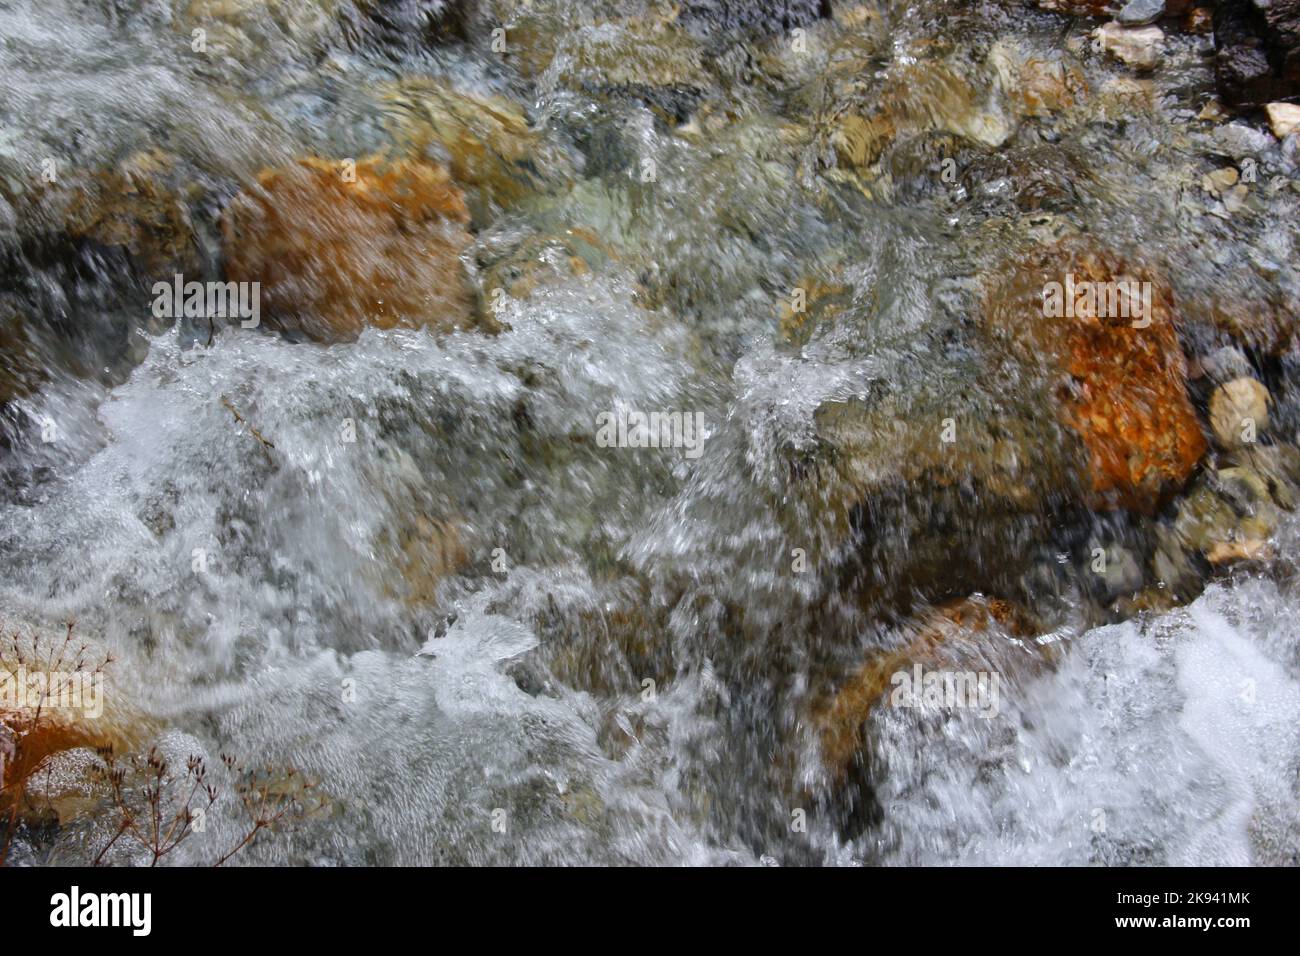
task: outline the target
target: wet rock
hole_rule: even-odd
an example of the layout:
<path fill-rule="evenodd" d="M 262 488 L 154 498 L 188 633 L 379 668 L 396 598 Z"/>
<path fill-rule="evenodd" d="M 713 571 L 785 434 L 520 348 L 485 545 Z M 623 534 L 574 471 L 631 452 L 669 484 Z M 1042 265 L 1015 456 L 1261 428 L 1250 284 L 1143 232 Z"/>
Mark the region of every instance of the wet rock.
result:
<path fill-rule="evenodd" d="M 1108 602 L 1125 595 L 1130 596 L 1141 590 L 1146 578 L 1134 554 L 1129 548 L 1114 544 L 1106 545 L 1094 539 L 1088 545 L 1090 577 L 1086 579 L 1101 600 Z"/>
<path fill-rule="evenodd" d="M 1127 121 L 1134 113 L 1154 113 L 1156 104 L 1153 87 L 1150 80 L 1127 76 L 1113 76 L 1105 80 L 1098 91 L 1097 104 L 1097 116 L 1112 122 Z"/>
<path fill-rule="evenodd" d="M 1031 146 L 987 153 L 963 163 L 962 182 L 970 196 L 995 198 L 1010 196 L 1020 212 L 1065 211 L 1077 205 L 1081 188 L 1085 188 L 1091 178 L 1089 172 L 1072 154 L 1054 146 Z"/>
<path fill-rule="evenodd" d="M 849 166 L 864 168 L 874 165 L 887 145 L 893 140 L 896 130 L 894 122 L 887 114 L 877 113 L 867 118 L 854 114 L 848 114 L 841 119 L 832 137 L 832 143 L 841 162 Z"/>
<path fill-rule="evenodd" d="M 23 314 L 4 297 L 0 297 L 0 409 L 16 399 L 27 397 L 33 392 L 43 377 L 43 372 L 38 355 L 26 329 Z"/>
<path fill-rule="evenodd" d="M 887 173 L 891 196 L 895 201 L 909 202 L 944 193 L 958 196 L 963 188 L 969 196 L 978 184 L 981 188 L 989 178 L 1007 174 L 1003 166 L 1009 167 L 1011 162 L 999 163 L 1002 155 L 959 135 L 942 131 L 931 131 L 903 137 L 892 145 L 881 165 L 882 172 Z"/>
<path fill-rule="evenodd" d="M 1213 30 L 1213 10 L 1207 6 L 1195 6 L 1187 10 L 1182 21 L 1184 30 L 1191 34 L 1200 36 L 1212 34 Z"/>
<path fill-rule="evenodd" d="M 1165 34 L 1159 27 L 1152 26 L 1137 28 L 1126 27 L 1112 21 L 1104 25 L 1095 34 L 1101 50 L 1133 68 L 1140 70 L 1153 70 L 1159 62 Z"/>
<path fill-rule="evenodd" d="M 692 310 L 753 294 L 772 279 L 772 250 L 799 247 L 810 221 L 796 175 L 794 151 L 787 140 L 788 124 L 761 114 L 716 126 L 705 122 L 708 149 L 671 149 L 676 159 L 671 190 L 685 186 L 673 200 L 673 207 L 691 206 L 691 216 L 663 219 L 662 188 L 627 177 L 622 185 L 585 179 L 566 198 L 566 222 L 590 227 L 616 250 L 621 261 L 635 270 L 648 306 Z M 710 268 L 701 269 L 702 256 L 710 249 Z M 770 317 L 770 298 L 760 314 Z M 718 255 L 719 242 L 726 252 Z"/>
<path fill-rule="evenodd" d="M 1274 146 L 1274 141 L 1265 133 L 1240 123 L 1229 123 L 1215 129 L 1213 135 L 1214 144 L 1220 151 L 1236 160 L 1240 160 L 1246 157 L 1258 158 Z"/>
<path fill-rule="evenodd" d="M 1047 117 L 1073 107 L 1087 98 L 1089 90 L 1087 81 L 1078 62 L 1068 54 L 1062 53 L 1048 57 L 1026 54 L 1009 41 L 999 41 L 989 53 L 989 62 L 997 73 L 999 83 L 1018 115 L 1028 117 Z"/>
<path fill-rule="evenodd" d="M 1208 482 L 1201 482 L 1180 505 L 1174 525 L 1175 538 L 1178 543 L 1194 552 L 1203 554 L 1218 546 L 1236 540 L 1238 517 L 1229 504 L 1219 496 Z"/>
<path fill-rule="evenodd" d="M 1046 10 L 1077 16 L 1104 16 L 1110 14 L 1122 4 L 1124 0 L 1037 0 L 1037 5 Z"/>
<path fill-rule="evenodd" d="M 831 4 L 825 0 L 683 0 L 680 17 L 684 25 L 705 35 L 736 34 L 758 37 L 787 32 L 794 28 L 807 26 L 820 19 L 831 15 Z"/>
<path fill-rule="evenodd" d="M 1234 167 L 1225 167 L 1206 174 L 1202 177 L 1202 188 L 1207 192 L 1218 195 L 1228 191 L 1237 184 L 1239 177 L 1238 170 Z"/>
<path fill-rule="evenodd" d="M 389 581 L 385 586 L 389 594 L 417 606 L 425 606 L 434 604 L 439 585 L 448 577 L 464 567 L 468 558 L 459 530 L 453 522 L 419 514 L 412 522 L 406 523 L 396 535 L 396 541 L 391 543 L 397 555 L 396 566 L 400 576 L 400 587 L 394 588 Z M 386 540 L 381 542 L 381 547 L 391 544 Z M 385 538 L 395 537 L 386 533 Z"/>
<path fill-rule="evenodd" d="M 837 6 L 835 19 L 818 21 L 797 34 L 778 34 L 763 42 L 747 44 L 755 52 L 742 58 L 731 53 L 727 58 L 712 61 L 714 68 L 726 82 L 753 84 L 755 68 L 763 81 L 791 89 L 790 115 L 799 115 L 800 111 L 827 95 L 838 101 L 848 97 L 860 84 L 862 77 L 872 75 L 889 56 L 890 45 L 889 26 L 879 11 L 865 6 L 849 7 Z"/>
<path fill-rule="evenodd" d="M 850 299 L 852 290 L 844 285 L 815 278 L 806 278 L 797 283 L 796 289 L 803 291 L 804 298 L 797 309 L 793 298 L 782 298 L 778 307 L 777 338 L 782 345 L 797 347 L 806 344 L 817 327 L 832 323 Z"/>
<path fill-rule="evenodd" d="M 1165 0 L 1129 0 L 1122 7 L 1116 15 L 1117 21 L 1126 26 L 1139 26 L 1152 23 L 1165 14 Z"/>
<path fill-rule="evenodd" d="M 356 27 L 371 43 L 382 48 L 412 50 L 422 45 L 469 38 L 478 18 L 479 0 L 357 0 L 356 4 L 360 17 Z"/>
<path fill-rule="evenodd" d="M 1300 105 L 1279 102 L 1267 104 L 1265 109 L 1273 135 L 1280 140 L 1284 139 L 1300 125 Z"/>
<path fill-rule="evenodd" d="M 1186 362 L 1175 331 L 1178 318 L 1169 286 L 1159 277 L 1090 242 L 1066 240 L 1040 249 L 1017 262 L 1004 280 L 991 285 L 986 301 L 985 326 L 1027 370 L 1037 370 L 1044 398 L 1055 405 L 1064 423 L 1077 433 L 1088 451 L 1093 505 L 1149 512 L 1189 477 L 1207 446 L 1185 388 Z M 1065 308 L 1073 290 L 1074 308 Z M 1126 288 L 1133 308 L 1124 305 Z"/>
<path fill-rule="evenodd" d="M 555 233 L 545 232 L 534 234 L 507 248 L 494 248 L 481 258 L 483 287 L 489 298 L 495 301 L 500 291 L 514 299 L 526 300 L 539 288 L 579 276 L 588 275 L 603 268 L 615 258 L 614 253 L 593 230 L 574 226 Z"/>
<path fill-rule="evenodd" d="M 411 77 L 380 86 L 378 92 L 386 127 L 400 148 L 416 156 L 445 151 L 453 178 L 471 193 L 471 209 L 478 224 L 488 219 L 494 210 L 508 208 L 546 188 L 566 182 L 573 174 L 572 164 L 563 152 L 550 146 L 532 128 L 518 106 L 498 97 L 478 97 L 462 93 L 429 78 Z"/>
<path fill-rule="evenodd" d="M 557 71 L 559 81 L 566 86 L 602 97 L 634 96 L 658 109 L 663 116 L 673 122 L 684 121 L 714 82 L 705 67 L 702 46 L 684 30 L 671 25 L 650 24 L 634 20 L 602 25 L 585 30 L 563 48 L 563 61 Z"/>
<path fill-rule="evenodd" d="M 1211 397 L 1209 408 L 1211 425 L 1218 441 L 1225 448 L 1234 448 L 1254 441 L 1256 435 L 1262 434 L 1268 427 L 1269 419 L 1268 407 L 1271 400 L 1267 388 L 1253 377 L 1239 377 L 1218 387 Z"/>
<path fill-rule="evenodd" d="M 310 157 L 294 165 L 263 171 L 256 185 L 240 193 L 225 211 L 222 222 L 226 277 L 234 281 L 261 282 L 261 307 L 268 324 L 325 342 L 353 340 L 364 327 L 425 326 L 439 331 L 476 325 L 491 327 L 490 320 L 475 321 L 474 298 L 459 256 L 471 240 L 465 228 L 469 218 L 463 199 L 445 167 L 423 161 L 363 159 L 354 165 Z"/>
<path fill-rule="evenodd" d="M 536 82 L 542 79 L 568 35 L 581 27 L 583 22 L 574 18 L 571 8 L 561 0 L 490 0 L 475 17 L 483 33 L 497 28 L 505 31 L 497 36 L 503 41 L 493 53 L 512 66 L 525 79 Z M 584 22 L 591 24 L 590 16 Z"/>
<path fill-rule="evenodd" d="M 923 62 L 907 68 L 895 76 L 883 93 L 886 110 L 901 127 L 905 125 L 913 130 L 940 129 L 959 134 L 982 144 L 995 147 L 1003 144 L 1012 132 L 1011 126 L 995 107 L 981 97 L 982 88 L 956 66 L 941 62 Z"/>
<path fill-rule="evenodd" d="M 561 67 L 559 76 L 573 86 L 599 89 L 648 87 L 700 89 L 711 82 L 703 64 L 703 49 L 684 31 L 670 24 L 634 19 L 602 23 L 581 31 L 571 44 L 565 44 L 564 53 L 570 61 Z"/>
<path fill-rule="evenodd" d="M 1216 123 L 1226 120 L 1229 116 L 1218 99 L 1211 97 L 1197 114 L 1197 119 L 1209 122 Z"/>
<path fill-rule="evenodd" d="M 196 272 L 199 261 L 199 249 L 177 160 L 159 149 L 134 153 L 115 168 L 92 173 L 75 174 L 49 191 L 52 202 L 62 206 L 63 228 L 72 238 L 124 249 L 143 278 L 170 279 L 175 272 Z"/>
<path fill-rule="evenodd" d="M 1300 92 L 1300 0 L 1220 0 L 1215 9 L 1214 20 L 1216 81 L 1226 102 L 1239 107 L 1258 107 L 1272 101 L 1283 100 Z"/>
<path fill-rule="evenodd" d="M 201 44 L 201 49 L 194 49 L 205 69 L 233 80 L 248 76 L 264 76 L 274 70 L 291 66 L 296 59 L 304 67 L 344 36 L 338 16 L 343 5 L 339 0 L 189 0 L 179 0 L 172 20 L 174 29 L 190 38 L 191 47 Z"/>
<path fill-rule="evenodd" d="M 1189 377 L 1196 378 L 1207 374 L 1213 382 L 1224 383 L 1240 377 L 1249 375 L 1252 369 L 1246 356 L 1239 348 L 1232 346 L 1224 346 L 1198 358 L 1193 366 L 1189 368 Z"/>
<path fill-rule="evenodd" d="M 814 415 L 815 445 L 794 456 L 782 514 L 791 534 L 838 579 L 837 591 L 853 595 L 861 607 L 897 608 L 919 598 L 931 600 L 974 590 L 1012 594 L 1035 549 L 1051 535 L 1053 511 L 1083 498 L 1082 475 L 1087 463 L 1078 444 L 1049 410 L 968 378 L 969 370 L 946 370 L 931 382 L 900 388 L 897 394 L 822 403 Z"/>
<path fill-rule="evenodd" d="M 596 20 L 566 25 L 564 19 L 525 14 L 517 27 L 507 27 L 506 58 L 530 78 L 558 85 L 602 99 L 638 98 L 660 111 L 664 117 L 674 122 L 684 122 L 714 83 L 705 63 L 703 43 L 679 24 L 670 9 L 656 9 L 657 15 Z"/>
<path fill-rule="evenodd" d="M 1234 214 L 1245 208 L 1250 195 L 1248 188 L 1245 184 L 1238 184 L 1225 192 L 1222 197 L 1224 210 L 1229 214 Z"/>
<path fill-rule="evenodd" d="M 1209 297 L 1209 303 L 1197 309 L 1206 313 L 1214 327 L 1245 347 L 1270 356 L 1280 355 L 1291 345 L 1297 325 L 1297 317 L 1291 310 L 1291 305 L 1274 290 L 1258 291 L 1252 288 L 1249 295 L 1235 294 L 1216 294 Z"/>
<path fill-rule="evenodd" d="M 536 653 L 549 672 L 569 686 L 589 692 L 607 694 L 640 693 L 645 675 L 655 675 L 662 684 L 677 674 L 670 640 L 663 621 L 659 620 L 646 600 L 634 603 L 611 602 L 595 607 L 579 609 L 568 615 L 545 615 L 539 626 L 546 639 Z"/>
<path fill-rule="evenodd" d="M 1241 464 L 1218 469 L 1200 478 L 1187 497 L 1180 502 L 1172 530 L 1162 541 L 1161 547 L 1169 560 L 1176 561 L 1178 547 L 1200 555 L 1212 565 L 1248 560 L 1268 560 L 1272 554 L 1270 540 L 1285 513 L 1296 507 L 1296 487 L 1287 462 L 1267 448 L 1251 451 Z"/>
<path fill-rule="evenodd" d="M 841 113 L 830 138 L 841 166 L 866 173 L 896 138 L 908 138 L 931 132 L 947 132 L 988 147 L 1002 146 L 1013 133 L 1013 124 L 1002 114 L 999 104 L 986 96 L 991 84 L 971 79 L 961 67 L 941 61 L 925 61 L 906 67 L 890 77 L 871 106 Z M 1045 67 L 1041 76 L 1029 78 L 1028 83 L 1015 88 L 1040 106 L 1056 99 L 1056 93 L 1049 92 L 1050 81 L 1042 80 L 1052 71 Z M 1023 67 L 1007 53 L 993 67 L 1009 73 Z M 1025 80 L 1017 73 L 1014 83 Z"/>
<path fill-rule="evenodd" d="M 954 667 L 965 653 L 977 652 L 1006 663 L 1033 667 L 1044 659 L 1037 646 L 1024 640 L 1036 632 L 1028 612 L 1009 602 L 977 594 L 936 607 L 894 636 L 893 646 L 881 649 L 814 709 L 813 724 L 817 731 L 822 762 L 833 780 L 841 780 L 862 748 L 864 725 L 876 707 L 889 705 L 889 690 L 896 674 L 919 664 L 926 668 Z"/>

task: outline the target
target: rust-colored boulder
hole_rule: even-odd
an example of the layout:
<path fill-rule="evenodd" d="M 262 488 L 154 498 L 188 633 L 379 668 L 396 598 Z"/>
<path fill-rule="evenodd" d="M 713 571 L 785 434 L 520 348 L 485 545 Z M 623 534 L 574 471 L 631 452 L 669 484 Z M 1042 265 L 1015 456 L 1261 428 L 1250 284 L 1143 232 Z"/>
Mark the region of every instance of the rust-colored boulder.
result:
<path fill-rule="evenodd" d="M 991 644 L 996 640 L 1013 647 L 1006 637 L 1029 638 L 1035 630 L 1023 609 L 1009 602 L 977 594 L 936 607 L 900 631 L 894 647 L 882 649 L 868 660 L 815 709 L 814 722 L 819 738 L 823 764 L 834 779 L 842 778 L 863 744 L 862 729 L 874 708 L 879 706 L 896 673 L 919 663 L 927 667 L 942 667 L 955 660 L 959 645 Z M 1002 631 L 1002 637 L 995 636 L 992 631 Z"/>
<path fill-rule="evenodd" d="M 1088 454 L 1094 507 L 1121 507 L 1148 513 L 1189 477 L 1206 450 L 1206 439 L 1186 391 L 1187 366 L 1176 332 L 1178 317 L 1171 290 L 1157 274 L 1128 263 L 1115 254 L 1089 241 L 1068 240 L 1035 251 L 1014 264 L 1008 277 L 990 288 L 984 313 L 988 328 L 1014 362 L 1009 374 L 1038 376 L 1044 395 L 1056 403 L 1061 420 L 1078 434 Z"/>
<path fill-rule="evenodd" d="M 239 282 L 261 282 L 261 314 L 272 327 L 300 331 L 317 340 L 327 342 L 352 340 L 368 325 L 386 328 L 401 326 L 447 330 L 475 325 L 474 296 L 459 255 L 470 242 L 466 205 L 444 166 L 422 161 L 366 159 L 354 163 L 308 158 L 286 167 L 262 171 L 257 186 L 238 194 L 226 211 L 222 224 L 226 278 Z"/>

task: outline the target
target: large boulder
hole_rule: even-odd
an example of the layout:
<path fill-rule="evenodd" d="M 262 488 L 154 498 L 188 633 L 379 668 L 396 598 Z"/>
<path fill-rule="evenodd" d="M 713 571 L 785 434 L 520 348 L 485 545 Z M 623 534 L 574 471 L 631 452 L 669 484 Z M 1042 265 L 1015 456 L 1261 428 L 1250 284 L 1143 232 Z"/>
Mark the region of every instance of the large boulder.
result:
<path fill-rule="evenodd" d="M 470 242 L 467 208 L 446 167 L 424 161 L 364 159 L 353 164 L 310 157 L 287 167 L 264 170 L 255 185 L 237 196 L 226 211 L 222 222 L 226 275 L 235 282 L 261 282 L 261 309 L 268 324 L 327 342 L 355 339 L 366 324 L 382 328 L 423 326 L 443 331 L 476 324 L 474 295 L 460 257 Z"/>
<path fill-rule="evenodd" d="M 1187 365 L 1177 334 L 1178 315 L 1170 288 L 1161 277 L 1088 240 L 1067 240 L 1040 248 L 1016 261 L 1004 276 L 989 286 L 984 313 L 986 326 L 1020 374 L 1031 375 L 1045 400 L 1081 439 L 1088 453 L 1092 506 L 1102 508 L 1121 507 L 1149 513 L 1189 478 L 1208 445 L 1186 390 Z"/>
<path fill-rule="evenodd" d="M 1217 82 L 1223 98 L 1231 104 L 1243 107 L 1260 107 L 1272 101 L 1300 96 L 1300 0 L 1219 0 L 1214 17 Z"/>
<path fill-rule="evenodd" d="M 822 403 L 814 415 L 815 444 L 791 460 L 792 475 L 782 512 L 792 539 L 836 579 L 835 590 L 854 595 L 854 602 L 871 613 L 891 611 L 976 590 L 1005 594 L 1018 594 L 1021 578 L 1060 522 L 1060 514 L 1083 499 L 1086 461 L 1079 443 L 1050 410 L 1021 401 L 994 381 L 981 382 L 975 369 L 939 368 L 929 381 L 883 394 Z"/>

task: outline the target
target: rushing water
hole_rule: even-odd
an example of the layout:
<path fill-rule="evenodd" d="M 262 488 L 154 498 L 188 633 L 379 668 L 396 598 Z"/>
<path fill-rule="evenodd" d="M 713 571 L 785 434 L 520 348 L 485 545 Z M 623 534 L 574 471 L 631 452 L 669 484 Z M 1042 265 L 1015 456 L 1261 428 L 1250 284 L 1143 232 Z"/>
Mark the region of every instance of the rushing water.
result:
<path fill-rule="evenodd" d="M 1159 256 L 1189 299 L 1250 271 L 1295 294 L 1295 191 L 1270 191 L 1248 225 L 1189 211 L 1204 156 L 1251 157 L 1294 176 L 1293 158 L 1255 127 L 1191 122 L 1210 84 L 1196 38 L 1176 34 L 1143 108 L 1094 97 L 1098 119 L 1004 148 L 979 151 L 958 203 L 936 193 L 925 156 L 896 155 L 891 193 L 825 181 L 826 139 L 789 140 L 835 114 L 829 86 L 742 57 L 704 23 L 715 89 L 614 95 L 580 82 L 582 43 L 607 43 L 633 63 L 648 41 L 563 3 L 549 12 L 577 38 L 529 85 L 493 58 L 488 38 L 423 43 L 414 3 L 380 23 L 341 4 L 277 4 L 246 30 L 248 56 L 195 58 L 181 4 L 0 0 L 0 174 L 6 178 L 4 304 L 23 311 L 42 380 L 4 409 L 0 517 L 0 617 L 16 630 L 67 621 L 114 654 L 111 689 L 168 755 L 235 753 L 316 776 L 331 810 L 293 832 L 266 837 L 235 859 L 247 863 L 758 863 L 1297 864 L 1300 667 L 1291 519 L 1277 529 L 1271 566 L 1221 575 L 1185 606 L 1119 621 L 1073 572 L 1099 534 L 1149 549 L 1138 519 L 1055 506 L 1011 526 L 920 481 L 876 503 L 871 548 L 835 538 L 848 504 L 799 501 L 789 487 L 790 461 L 815 454 L 814 417 L 824 402 L 856 396 L 989 417 L 1013 406 L 1037 423 L 1033 377 L 1008 375 L 969 332 L 979 279 L 1016 249 L 1076 226 Z M 15 213 L 47 154 L 75 173 L 157 145 L 176 155 L 191 183 L 197 269 L 214 276 L 221 256 L 217 215 L 253 172 L 297 155 L 357 156 L 385 147 L 375 88 L 414 75 L 519 102 L 549 152 L 535 174 L 560 181 L 507 212 L 471 206 L 479 273 L 523 238 L 585 228 L 609 251 L 503 304 L 500 334 L 367 329 L 356 342 L 324 346 L 263 330 L 151 319 L 148 277 L 113 244 L 23 236 Z M 809 710 L 916 606 L 998 586 L 1034 607 L 1053 666 L 1006 672 L 997 710 L 876 708 L 868 719 L 858 774 L 836 783 L 822 766 Z M 928 44 L 1051 51 L 1078 44 L 1088 28 L 1043 13 L 940 2 L 874 5 L 857 63 L 863 97 Z M 599 447 L 596 415 L 621 408 L 699 413 L 704 452 Z M 835 272 L 857 290 L 841 316 L 795 347 L 773 335 L 775 303 L 805 276 Z M 17 861 L 82 861 L 112 832 L 112 816 L 95 812 L 56 833 L 20 840 Z M 168 862 L 207 862 L 241 832 L 228 801 Z M 1275 434 L 1295 436 L 1291 364 L 1271 359 Z M 1050 454 L 1027 465 L 1054 488 L 1076 481 Z M 1094 91 L 1123 71 L 1080 48 Z M 695 109 L 734 119 L 699 136 L 679 127 Z M 1023 210 L 1016 191 L 1025 174 L 1056 201 Z M 630 18 L 655 5 L 626 3 L 605 12 Z M 807 551 L 811 572 L 791 573 L 793 549 Z M 992 93 L 987 105 L 960 104 L 1004 123 Z"/>

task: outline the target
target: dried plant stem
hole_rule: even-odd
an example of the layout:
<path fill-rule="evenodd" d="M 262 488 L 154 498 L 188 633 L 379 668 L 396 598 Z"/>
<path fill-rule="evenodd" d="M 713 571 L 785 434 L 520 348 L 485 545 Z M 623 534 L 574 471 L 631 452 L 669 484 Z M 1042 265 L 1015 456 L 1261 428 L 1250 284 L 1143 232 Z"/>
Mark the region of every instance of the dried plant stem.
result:
<path fill-rule="evenodd" d="M 237 422 L 245 426 L 249 431 L 261 444 L 269 460 L 271 459 L 270 450 L 275 448 L 275 445 L 263 436 L 259 430 L 245 419 L 224 395 L 221 400 L 224 407 L 231 412 Z"/>

